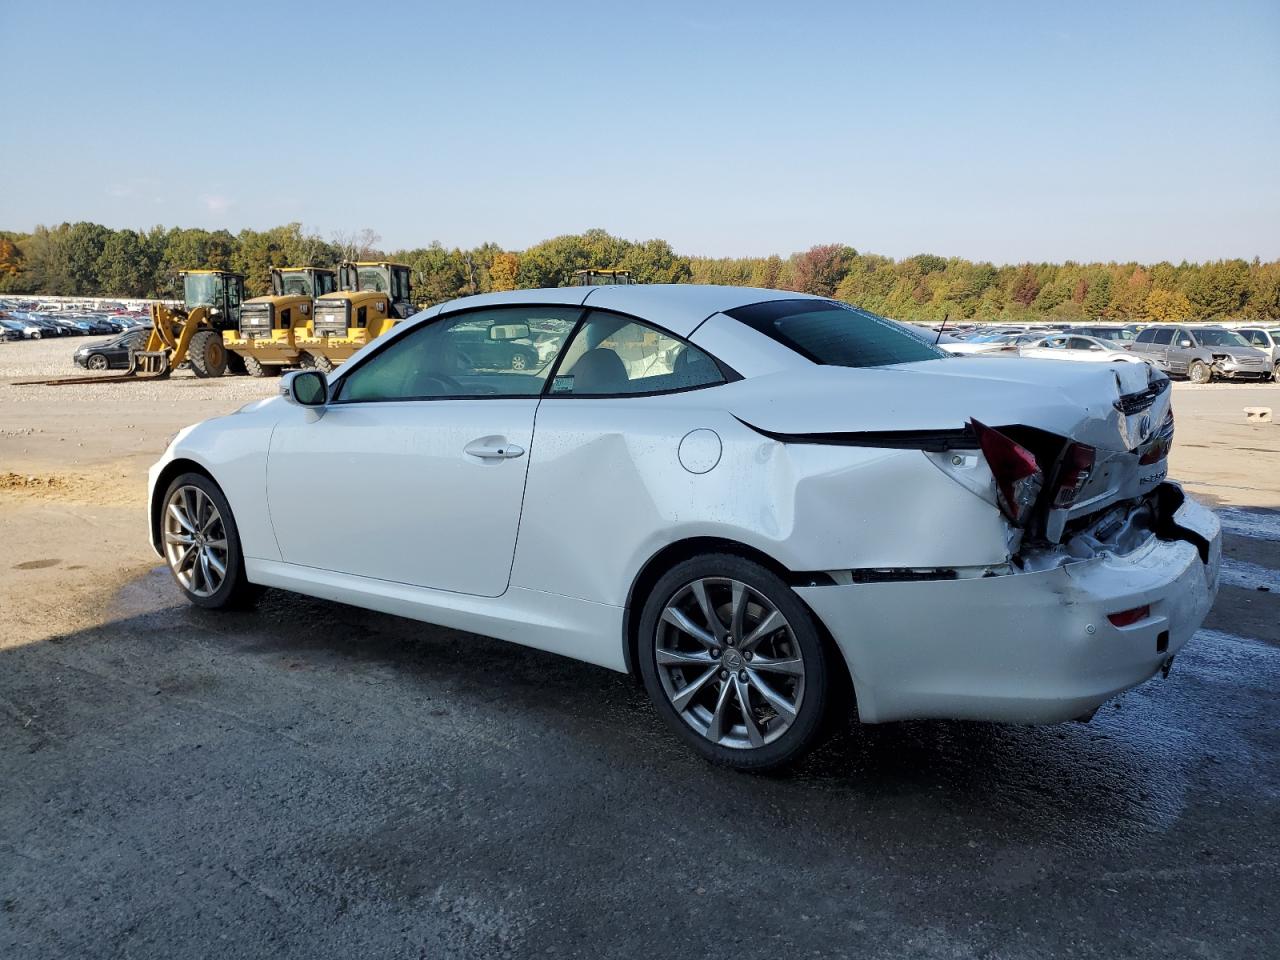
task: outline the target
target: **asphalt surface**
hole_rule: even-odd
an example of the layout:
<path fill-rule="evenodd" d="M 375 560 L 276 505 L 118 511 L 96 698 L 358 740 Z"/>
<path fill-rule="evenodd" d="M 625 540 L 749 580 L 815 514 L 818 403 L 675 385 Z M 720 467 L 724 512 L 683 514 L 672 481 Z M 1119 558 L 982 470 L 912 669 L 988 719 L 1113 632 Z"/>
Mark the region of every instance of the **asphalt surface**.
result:
<path fill-rule="evenodd" d="M 0 957 L 677 957 L 1271 957 L 1280 955 L 1280 697 L 1280 597 L 1232 585 L 1166 681 L 1154 680 L 1106 706 L 1092 723 L 1033 728 L 970 723 L 906 723 L 844 733 L 788 775 L 752 777 L 705 766 L 663 730 L 639 687 L 620 675 L 524 648 L 304 598 L 269 592 L 255 613 L 213 614 L 181 604 L 163 569 L 126 587 L 105 625 L 0 651 Z M 1263 538 L 1276 516 L 1237 511 L 1227 553 L 1259 566 L 1280 567 L 1280 546 Z"/>

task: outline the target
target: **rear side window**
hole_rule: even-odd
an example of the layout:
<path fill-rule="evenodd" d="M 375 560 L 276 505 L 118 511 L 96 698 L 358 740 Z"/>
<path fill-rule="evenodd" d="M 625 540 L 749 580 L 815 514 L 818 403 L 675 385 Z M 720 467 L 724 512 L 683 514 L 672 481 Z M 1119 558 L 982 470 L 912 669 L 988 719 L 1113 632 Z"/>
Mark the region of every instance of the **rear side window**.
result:
<path fill-rule="evenodd" d="M 1168 344 L 1172 342 L 1174 331 L 1167 329 L 1162 329 L 1154 331 L 1152 338 L 1152 342 L 1159 344 Z"/>
<path fill-rule="evenodd" d="M 718 385 L 726 380 L 715 360 L 701 350 L 663 331 L 632 319 L 602 311 L 594 311 L 589 314 L 564 352 L 560 367 L 550 386 L 549 396 L 616 396 L 667 393 Z"/>
<path fill-rule="evenodd" d="M 866 311 L 833 301 L 813 300 L 782 300 L 751 305 L 726 311 L 728 315 L 783 344 L 815 363 L 842 367 L 873 367 L 946 358 L 947 354 L 894 322 Z"/>

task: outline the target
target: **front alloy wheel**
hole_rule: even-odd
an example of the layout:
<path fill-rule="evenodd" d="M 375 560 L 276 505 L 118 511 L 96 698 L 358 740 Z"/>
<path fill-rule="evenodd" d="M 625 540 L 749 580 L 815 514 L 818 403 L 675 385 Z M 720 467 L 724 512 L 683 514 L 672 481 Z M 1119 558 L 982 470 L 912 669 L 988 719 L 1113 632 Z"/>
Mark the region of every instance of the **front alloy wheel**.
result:
<path fill-rule="evenodd" d="M 198 485 L 176 487 L 169 495 L 164 514 L 164 538 L 166 557 L 173 574 L 183 588 L 196 597 L 211 598 L 223 584 L 228 572 L 230 550 L 225 525 L 220 513 L 210 497 Z"/>
<path fill-rule="evenodd" d="M 160 514 L 157 519 L 165 559 L 174 578 L 188 599 L 196 605 L 209 608 L 244 606 L 253 600 L 259 590 L 246 579 L 238 531 L 228 503 L 220 488 L 208 476 L 188 472 L 174 479 L 157 505 Z"/>
<path fill-rule="evenodd" d="M 103 371 L 108 369 L 108 360 L 103 354 L 92 354 L 87 361 L 87 368 L 94 371 Z"/>
<path fill-rule="evenodd" d="M 743 558 L 725 555 L 689 561 L 676 568 L 654 590 L 642 621 L 641 666 L 649 692 L 679 734 L 712 761 L 743 769 L 762 770 L 793 762 L 814 743 L 825 707 L 827 680 L 823 648 L 812 617 L 790 588 L 769 570 Z"/>

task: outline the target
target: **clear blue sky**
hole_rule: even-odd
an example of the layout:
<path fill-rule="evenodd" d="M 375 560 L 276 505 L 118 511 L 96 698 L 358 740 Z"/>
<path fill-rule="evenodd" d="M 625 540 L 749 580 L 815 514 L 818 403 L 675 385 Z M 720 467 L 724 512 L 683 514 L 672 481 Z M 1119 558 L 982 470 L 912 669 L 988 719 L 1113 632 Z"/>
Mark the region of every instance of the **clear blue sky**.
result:
<path fill-rule="evenodd" d="M 513 248 L 596 225 L 633 239 L 665 237 L 681 252 L 714 255 L 782 253 L 835 241 L 898 257 L 924 251 L 991 260 L 1280 258 L 1280 2 L 990 3 L 608 2 L 160 3 L 5 0 L 0 6 L 0 57 L 7 79 L 0 133 L 0 228 L 90 219 L 112 226 L 264 227 L 294 220 L 323 234 L 372 226 L 387 247 L 494 242 Z"/>

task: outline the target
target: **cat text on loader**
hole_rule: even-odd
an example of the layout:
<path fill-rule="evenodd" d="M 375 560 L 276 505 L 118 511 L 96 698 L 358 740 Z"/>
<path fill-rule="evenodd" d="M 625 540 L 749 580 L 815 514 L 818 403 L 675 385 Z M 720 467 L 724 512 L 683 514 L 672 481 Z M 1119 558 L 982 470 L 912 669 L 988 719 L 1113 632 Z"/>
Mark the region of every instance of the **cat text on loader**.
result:
<path fill-rule="evenodd" d="M 238 328 L 223 332 L 223 343 L 230 355 L 228 363 L 234 369 L 241 366 L 250 376 L 261 377 L 276 374 L 285 367 L 302 364 L 302 353 L 296 342 L 297 337 L 307 338 L 312 335 L 312 320 L 315 298 L 334 292 L 337 287 L 336 272 L 331 269 L 308 266 L 271 269 L 271 294 L 246 300 L 242 305 Z"/>
<path fill-rule="evenodd" d="M 194 374 L 202 378 L 223 376 L 227 366 L 227 354 L 221 334 L 238 326 L 244 291 L 243 275 L 219 270 L 191 270 L 179 273 L 183 283 L 183 307 L 170 308 L 162 304 L 152 304 L 151 311 L 152 328 L 145 350 L 132 352 L 126 376 L 146 375 L 152 378 L 164 378 L 186 360 Z"/>
<path fill-rule="evenodd" d="M 327 372 L 416 311 L 411 296 L 409 266 L 384 261 L 374 262 L 343 262 L 339 268 L 339 291 L 316 298 L 312 328 L 308 336 L 295 333 L 295 343 L 301 352 L 301 363 Z"/>

